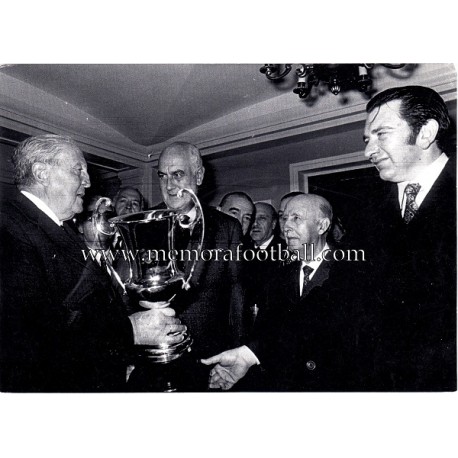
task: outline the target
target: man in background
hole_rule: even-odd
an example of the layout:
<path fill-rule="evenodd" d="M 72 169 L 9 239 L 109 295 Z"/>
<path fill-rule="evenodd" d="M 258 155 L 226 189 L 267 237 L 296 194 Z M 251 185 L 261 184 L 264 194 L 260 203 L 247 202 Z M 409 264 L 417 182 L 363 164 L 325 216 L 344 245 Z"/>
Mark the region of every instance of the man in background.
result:
<path fill-rule="evenodd" d="M 126 313 L 140 310 L 140 308 L 134 309 L 128 299 L 123 281 L 115 268 L 115 266 L 121 255 L 112 248 L 112 243 L 113 237 L 117 234 L 109 235 L 113 229 L 108 225 L 107 220 L 114 216 L 113 206 L 107 205 L 107 201 L 102 201 L 97 210 L 97 214 L 95 214 L 97 202 L 103 197 L 99 195 L 91 196 L 82 213 L 77 216 L 77 228 L 80 233 L 83 240 L 88 249 L 88 257 L 93 258 L 95 262 L 104 267 L 110 276 L 113 286 L 119 293 L 126 307 Z M 103 216 L 104 222 L 104 226 L 101 231 L 96 225 L 96 219 L 99 215 Z M 126 265 L 128 266 L 127 260 Z"/>
<path fill-rule="evenodd" d="M 250 310 L 250 315 L 251 327 L 256 317 L 259 309 L 265 301 L 266 288 L 270 281 L 275 281 L 275 277 L 276 271 L 281 263 L 281 252 L 284 247 L 280 238 L 275 232 L 278 224 L 278 216 L 273 206 L 267 203 L 261 202 L 255 203 L 255 218 L 250 233 L 253 245 L 249 246 L 253 251 L 255 255 L 253 260 L 245 263 L 245 280 L 247 300 L 247 310 Z"/>
<path fill-rule="evenodd" d="M 265 250 L 269 250 L 270 247 L 275 247 L 276 241 L 278 245 L 279 239 L 274 232 L 278 222 L 278 216 L 273 206 L 267 203 L 261 202 L 257 202 L 255 205 L 255 217 L 250 232 L 250 236 L 253 242 L 254 247 Z"/>
<path fill-rule="evenodd" d="M 126 186 L 119 189 L 112 201 L 115 213 L 115 216 L 122 216 L 143 211 L 144 206 L 144 200 L 143 196 L 138 189 L 130 186 Z M 120 280 L 124 283 L 129 280 L 130 271 L 128 258 L 127 260 L 124 256 L 117 255 L 113 261 L 113 267 Z M 129 248 L 124 245 L 120 232 L 116 232 L 112 238 L 110 247 L 113 253 L 120 252 L 120 250 L 126 250 Z M 130 305 L 135 306 L 135 304 Z"/>
<path fill-rule="evenodd" d="M 143 210 L 144 203 L 144 199 L 141 193 L 135 188 L 130 186 L 126 186 L 120 188 L 117 193 L 113 199 L 113 205 L 117 216 L 121 216 L 126 214 L 139 212 Z"/>
<path fill-rule="evenodd" d="M 222 199 L 217 209 L 237 219 L 241 223 L 243 236 L 247 235 L 251 227 L 255 212 L 255 206 L 250 196 L 246 193 L 237 191 L 226 194 Z"/>
<path fill-rule="evenodd" d="M 201 362 L 207 365 L 215 365 L 210 374 L 209 386 L 213 388 L 230 389 L 253 367 L 243 385 L 243 389 L 259 391 L 325 391 L 349 389 L 353 375 L 350 362 L 353 356 L 345 333 L 353 331 L 346 324 L 348 313 L 341 302 L 332 300 L 337 296 L 328 288 L 335 262 L 327 239 L 333 215 L 329 202 L 319 195 L 304 194 L 291 198 L 284 211 L 286 241 L 291 252 L 299 254 L 300 260 L 285 264 L 278 269 L 276 277 L 268 283 L 265 306 L 260 309 L 253 336 L 246 345 L 222 353 Z M 318 295 L 311 294 L 318 290 Z"/>

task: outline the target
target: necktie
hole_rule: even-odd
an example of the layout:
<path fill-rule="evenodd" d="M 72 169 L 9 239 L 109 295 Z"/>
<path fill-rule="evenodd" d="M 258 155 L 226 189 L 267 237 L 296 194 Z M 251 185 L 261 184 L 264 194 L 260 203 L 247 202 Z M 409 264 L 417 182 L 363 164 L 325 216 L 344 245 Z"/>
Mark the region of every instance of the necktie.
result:
<path fill-rule="evenodd" d="M 124 285 L 118 274 L 113 267 L 109 261 L 108 263 L 100 251 L 97 255 L 100 265 L 105 272 L 109 274 L 112 284 L 115 290 L 122 295 L 126 294 L 125 286 Z"/>
<path fill-rule="evenodd" d="M 178 225 L 177 229 L 175 233 L 176 238 L 175 241 L 175 248 L 178 252 L 177 259 L 177 264 L 178 268 L 184 272 L 186 268 L 186 261 L 185 250 L 187 250 L 191 238 L 191 234 L 190 229 L 182 226 Z"/>
<path fill-rule="evenodd" d="M 123 243 L 121 235 L 117 234 L 116 233 L 113 245 L 113 249 L 114 251 L 119 250 L 121 250 L 123 246 Z"/>
<path fill-rule="evenodd" d="M 304 294 L 306 287 L 310 280 L 310 276 L 314 270 L 314 269 L 307 265 L 305 265 L 302 269 L 304 274 L 302 290 L 302 295 Z"/>
<path fill-rule="evenodd" d="M 418 193 L 421 187 L 419 183 L 412 183 L 407 185 L 405 189 L 406 203 L 404 215 L 403 219 L 406 224 L 410 223 L 413 218 L 418 210 L 418 206 L 415 200 Z"/>

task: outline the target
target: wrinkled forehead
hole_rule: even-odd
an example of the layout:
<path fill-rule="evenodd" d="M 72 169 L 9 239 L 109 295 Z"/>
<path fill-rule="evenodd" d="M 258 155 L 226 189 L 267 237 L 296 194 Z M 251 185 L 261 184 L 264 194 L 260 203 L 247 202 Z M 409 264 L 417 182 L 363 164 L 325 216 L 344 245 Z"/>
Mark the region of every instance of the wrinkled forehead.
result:
<path fill-rule="evenodd" d="M 180 152 L 172 150 L 163 153 L 160 157 L 158 167 L 160 171 L 165 171 L 168 169 L 174 169 L 172 170 L 180 169 L 184 170 L 191 169 L 192 162 L 191 159 L 191 155 L 185 152 Z"/>
<path fill-rule="evenodd" d="M 280 211 L 284 211 L 288 202 L 292 199 L 292 197 L 289 197 L 282 199 L 280 203 L 280 207 L 279 209 Z"/>
<path fill-rule="evenodd" d="M 119 195 L 118 200 L 122 198 L 124 198 L 132 200 L 136 200 L 140 201 L 142 199 L 141 198 L 138 192 L 132 189 L 126 189 L 128 190 L 123 190 Z"/>
<path fill-rule="evenodd" d="M 311 216 L 316 215 L 319 209 L 319 205 L 318 201 L 307 196 L 297 196 L 291 198 L 287 203 L 284 213 L 285 215 L 292 214 L 296 214 L 304 216 Z"/>
<path fill-rule="evenodd" d="M 69 145 L 63 145 L 60 149 L 60 151 L 56 154 L 55 159 L 60 163 L 70 164 L 74 164 L 79 163 L 85 166 L 87 165 L 83 154 L 79 148 Z"/>
<path fill-rule="evenodd" d="M 273 218 L 273 214 L 272 210 L 269 206 L 262 203 L 257 203 L 256 205 L 255 203 L 256 215 L 257 216 L 266 216 L 271 219 Z"/>

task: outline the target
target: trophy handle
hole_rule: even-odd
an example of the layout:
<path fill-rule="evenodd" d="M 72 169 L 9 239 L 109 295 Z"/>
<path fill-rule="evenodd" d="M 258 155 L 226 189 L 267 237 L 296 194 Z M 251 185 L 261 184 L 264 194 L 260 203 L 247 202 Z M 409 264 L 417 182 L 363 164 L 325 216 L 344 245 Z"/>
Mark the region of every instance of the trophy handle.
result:
<path fill-rule="evenodd" d="M 194 260 L 187 279 L 183 280 L 183 289 L 187 290 L 190 289 L 190 281 L 196 267 L 198 258 L 200 258 L 201 253 L 204 239 L 205 231 L 205 220 L 203 216 L 203 212 L 201 204 L 197 196 L 194 191 L 188 188 L 181 188 L 177 194 L 178 197 L 182 197 L 183 192 L 189 193 L 193 202 L 197 209 L 197 216 L 195 220 L 192 225 L 193 227 L 201 218 L 202 222 L 202 227 L 200 240 L 198 246 L 198 256 Z M 182 221 L 186 215 L 180 214 L 178 217 L 178 224 L 182 225 Z"/>
<path fill-rule="evenodd" d="M 106 216 L 106 211 L 102 213 L 101 208 L 103 206 L 108 207 L 112 207 L 112 200 L 106 197 L 102 197 L 97 200 L 93 213 L 92 221 L 95 233 L 100 233 L 107 236 L 113 236 L 117 230 L 115 225 L 109 222 Z"/>

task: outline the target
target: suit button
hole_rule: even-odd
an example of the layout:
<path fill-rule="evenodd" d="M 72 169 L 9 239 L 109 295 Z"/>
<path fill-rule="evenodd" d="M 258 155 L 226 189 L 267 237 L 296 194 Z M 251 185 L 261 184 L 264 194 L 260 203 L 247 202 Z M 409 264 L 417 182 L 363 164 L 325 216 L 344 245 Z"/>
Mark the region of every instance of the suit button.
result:
<path fill-rule="evenodd" d="M 316 363 L 313 361 L 311 360 L 306 362 L 306 366 L 308 370 L 313 371 L 316 367 Z"/>

